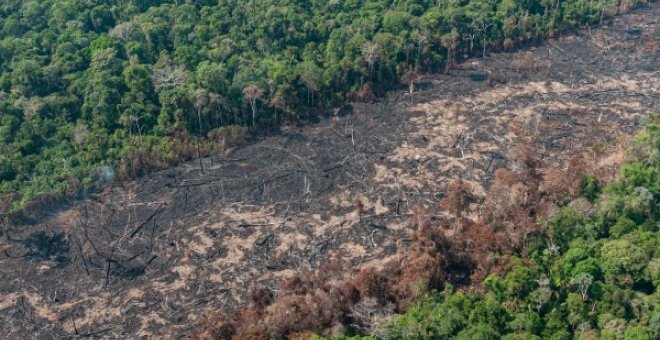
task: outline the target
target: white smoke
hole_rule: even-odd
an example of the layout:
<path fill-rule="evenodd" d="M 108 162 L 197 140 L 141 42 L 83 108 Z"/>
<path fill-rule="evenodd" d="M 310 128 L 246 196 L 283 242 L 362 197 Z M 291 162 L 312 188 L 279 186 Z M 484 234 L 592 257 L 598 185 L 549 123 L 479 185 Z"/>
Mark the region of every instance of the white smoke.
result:
<path fill-rule="evenodd" d="M 102 186 L 109 183 L 113 182 L 115 177 L 115 171 L 109 166 L 101 166 L 98 170 L 98 174 L 99 186 Z"/>

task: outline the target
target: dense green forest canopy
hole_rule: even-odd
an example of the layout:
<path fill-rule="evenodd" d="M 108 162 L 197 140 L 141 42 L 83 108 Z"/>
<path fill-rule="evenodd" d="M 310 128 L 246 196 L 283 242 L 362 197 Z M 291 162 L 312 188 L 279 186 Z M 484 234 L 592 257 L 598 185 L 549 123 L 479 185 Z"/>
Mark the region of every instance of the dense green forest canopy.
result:
<path fill-rule="evenodd" d="M 238 138 L 244 129 L 261 130 L 275 127 L 286 121 L 306 120 L 347 100 L 367 99 L 403 81 L 412 81 L 418 72 L 440 71 L 462 56 L 483 54 L 491 50 L 514 47 L 526 41 L 555 35 L 565 29 L 598 22 L 604 17 L 633 7 L 639 0 L 406 0 L 310 0 L 204 0 L 188 1 L 133 0 L 3 0 L 0 7 L 0 193 L 16 205 L 46 193 L 65 193 L 75 197 L 82 189 L 91 189 L 113 178 L 116 173 L 125 178 L 141 173 L 143 168 L 163 166 L 196 154 L 184 147 L 198 138 L 207 146 Z"/>

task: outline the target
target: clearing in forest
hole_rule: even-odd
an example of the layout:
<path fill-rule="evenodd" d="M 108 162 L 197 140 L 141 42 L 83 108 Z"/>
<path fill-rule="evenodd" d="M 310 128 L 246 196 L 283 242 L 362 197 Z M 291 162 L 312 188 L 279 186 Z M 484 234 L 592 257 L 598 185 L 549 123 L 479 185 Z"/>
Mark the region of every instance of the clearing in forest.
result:
<path fill-rule="evenodd" d="M 416 208 L 442 215 L 438 203 L 452 177 L 467 180 L 476 194 L 484 193 L 496 169 L 519 166 L 511 150 L 520 143 L 534 149 L 547 166 L 560 166 L 573 155 L 589 151 L 595 168 L 604 176 L 613 176 L 624 155 L 615 145 L 639 129 L 639 119 L 657 111 L 660 92 L 660 7 L 656 2 L 640 11 L 613 19 L 602 28 L 579 32 L 520 52 L 494 54 L 486 58 L 467 61 L 445 75 L 431 75 L 422 79 L 412 100 L 398 90 L 374 104 L 353 104 L 347 113 L 312 126 L 284 128 L 282 133 L 203 160 L 204 174 L 195 161 L 116 186 L 48 216 L 33 225 L 7 227 L 0 242 L 0 332 L 10 338 L 86 335 L 125 337 L 189 334 L 211 312 L 236 308 L 245 301 L 247 287 L 254 285 L 276 286 L 277 281 L 293 275 L 301 268 L 316 268 L 333 254 L 351 260 L 355 268 L 381 264 L 395 251 L 397 240 L 406 240 L 410 227 L 409 216 Z M 479 214 L 479 206 L 475 203 L 472 214 Z"/>

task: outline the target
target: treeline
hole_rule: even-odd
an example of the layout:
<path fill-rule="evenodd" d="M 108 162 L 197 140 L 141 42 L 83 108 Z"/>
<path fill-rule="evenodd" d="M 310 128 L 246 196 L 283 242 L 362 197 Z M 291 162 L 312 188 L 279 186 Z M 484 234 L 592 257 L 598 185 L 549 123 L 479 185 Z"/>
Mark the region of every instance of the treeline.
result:
<path fill-rule="evenodd" d="M 654 340 L 660 335 L 660 185 L 660 127 L 657 123 L 648 125 L 636 139 L 636 145 L 632 152 L 631 162 L 622 166 L 619 179 L 600 190 L 592 177 L 586 177 L 581 184 L 581 196 L 590 201 L 579 203 L 575 200 L 561 208 L 546 221 L 542 221 L 540 233 L 531 236 L 521 256 L 512 257 L 508 273 L 490 275 L 482 282 L 483 294 L 453 291 L 450 287 L 443 291 L 427 294 L 404 314 L 393 318 L 387 325 L 380 325 L 379 333 L 391 339 L 427 339 L 431 338 L 480 339 L 597 339 Z"/>
<path fill-rule="evenodd" d="M 151 0 L 48 0 L 36 1 L 4 0 L 0 5 L 0 193 L 4 195 L 3 209 L 45 193 L 66 193 L 67 198 L 119 176 L 126 178 L 191 157 L 198 157 L 245 135 L 246 129 L 261 130 L 274 128 L 285 122 L 314 119 L 318 113 L 349 100 L 371 100 L 373 96 L 404 81 L 413 81 L 418 72 L 439 71 L 451 66 L 457 58 L 515 47 L 530 40 L 553 36 L 566 29 L 599 22 L 602 18 L 633 8 L 640 0 L 451 0 L 375 1 L 221 0 L 171 1 Z"/>
<path fill-rule="evenodd" d="M 660 335 L 660 235 L 659 226 L 660 198 L 660 125 L 654 124 L 638 137 L 646 156 L 622 167 L 619 180 L 600 190 L 589 177 L 582 184 L 582 196 L 590 202 L 568 204 L 541 224 L 541 233 L 531 236 L 522 254 L 510 258 L 510 268 L 507 273 L 490 275 L 482 282 L 482 293 L 454 291 L 451 287 L 424 296 L 404 314 L 391 319 L 388 324 L 380 326 L 379 333 L 390 339 L 504 339 L 508 340 L 561 339 L 654 340 Z"/>
<path fill-rule="evenodd" d="M 250 304 L 232 314 L 217 316 L 197 334 L 197 338 L 244 339 L 323 339 L 318 334 L 335 334 L 331 339 L 508 339 L 596 339 L 655 340 L 660 332 L 660 145 L 660 121 L 657 117 L 633 141 L 627 163 L 621 167 L 618 178 L 604 187 L 593 175 L 598 173 L 583 156 L 573 159 L 565 170 L 540 171 L 540 162 L 525 148 L 518 148 L 517 160 L 521 166 L 517 170 L 497 169 L 494 185 L 487 192 L 479 218 L 475 221 L 463 217 L 474 197 L 467 184 L 458 180 L 449 185 L 446 196 L 439 202 L 454 218 L 438 221 L 419 209 L 409 222 L 414 227 L 408 247 L 399 242 L 394 259 L 377 268 L 355 268 L 341 259 L 331 259 L 323 268 L 288 279 L 274 292 L 263 288 L 254 288 L 250 295 Z"/>

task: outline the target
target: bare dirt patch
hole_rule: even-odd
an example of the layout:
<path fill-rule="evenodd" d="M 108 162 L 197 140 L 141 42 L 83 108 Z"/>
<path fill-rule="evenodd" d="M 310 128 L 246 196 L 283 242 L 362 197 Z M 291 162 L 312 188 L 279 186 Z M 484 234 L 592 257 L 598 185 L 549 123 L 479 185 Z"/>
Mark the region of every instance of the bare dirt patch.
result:
<path fill-rule="evenodd" d="M 612 175 L 626 155 L 613 145 L 639 128 L 639 119 L 657 112 L 660 93 L 659 26 L 660 6 L 656 3 L 632 14 L 617 18 L 601 29 L 582 31 L 518 53 L 497 54 L 469 62 L 470 67 L 424 78 L 412 103 L 397 91 L 375 104 L 354 104 L 350 114 L 312 126 L 286 129 L 281 135 L 268 137 L 225 154 L 204 159 L 205 173 L 200 172 L 197 161 L 153 174 L 106 190 L 34 225 L 6 227 L 0 243 L 0 332 L 10 338 L 86 336 L 130 337 L 188 334 L 212 311 L 237 309 L 245 300 L 250 285 L 276 286 L 277 281 L 293 276 L 299 268 L 314 269 L 334 255 L 350 260 L 354 267 L 377 266 L 394 254 L 398 240 L 406 241 L 409 231 L 417 227 L 409 218 L 415 208 L 442 215 L 438 204 L 451 178 L 463 178 L 479 197 L 490 184 L 496 169 L 519 167 L 511 148 L 520 143 L 533 147 L 548 166 L 563 166 L 571 156 L 588 150 L 601 172 Z M 517 64 L 528 56 L 539 61 L 537 71 L 525 71 Z M 488 75 L 483 79 L 472 76 L 476 71 Z"/>

